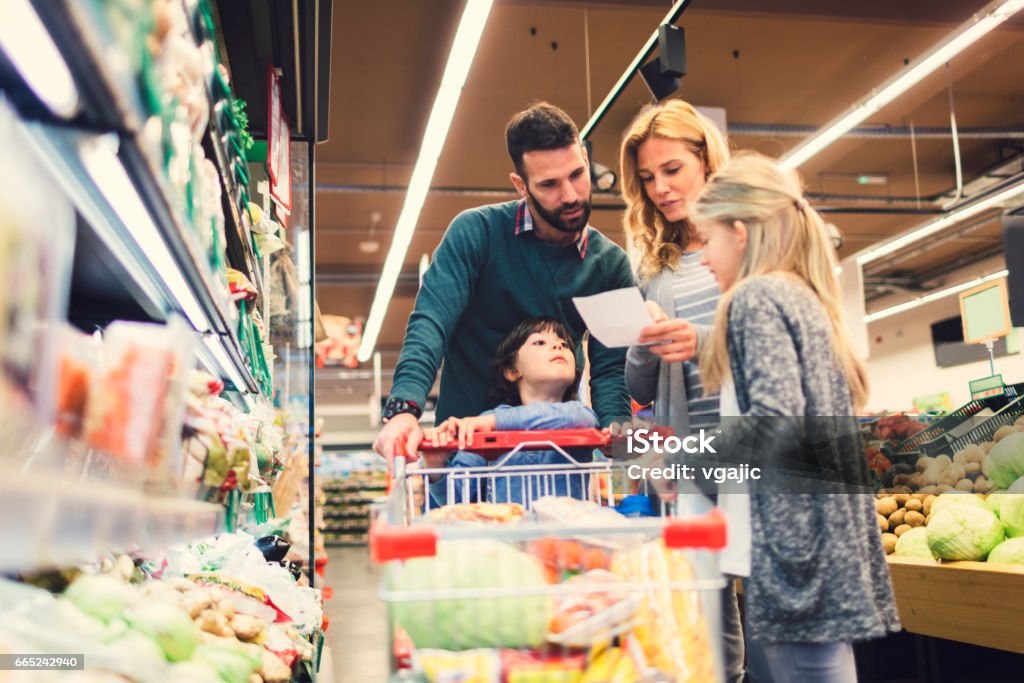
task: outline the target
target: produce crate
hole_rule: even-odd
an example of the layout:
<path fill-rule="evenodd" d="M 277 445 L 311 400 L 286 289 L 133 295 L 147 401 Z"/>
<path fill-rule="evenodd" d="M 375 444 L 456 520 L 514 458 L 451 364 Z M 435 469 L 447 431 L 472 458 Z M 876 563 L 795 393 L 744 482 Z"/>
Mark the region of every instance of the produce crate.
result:
<path fill-rule="evenodd" d="M 957 438 L 949 440 L 948 447 L 926 455 L 933 455 L 943 452 L 955 453 L 970 444 L 980 444 L 985 441 L 992 441 L 995 433 L 1000 427 L 1011 425 L 1024 414 L 1024 396 L 1021 396 L 1001 409 L 994 415 L 980 422 L 967 432 Z"/>
<path fill-rule="evenodd" d="M 948 451 L 950 442 L 954 439 L 947 434 L 986 408 L 995 411 L 1000 411 L 1008 405 L 1024 395 L 1024 383 L 1005 386 L 1006 393 L 1002 395 L 973 400 L 935 422 L 917 434 L 896 446 L 893 453 L 907 460 L 916 459 L 914 454 L 935 455 Z"/>
<path fill-rule="evenodd" d="M 902 625 L 908 632 L 1024 654 L 1024 621 L 1019 616 L 1024 613 L 1024 567 L 980 562 L 957 562 L 939 563 L 926 559 L 888 556 L 888 562 L 897 607 Z"/>

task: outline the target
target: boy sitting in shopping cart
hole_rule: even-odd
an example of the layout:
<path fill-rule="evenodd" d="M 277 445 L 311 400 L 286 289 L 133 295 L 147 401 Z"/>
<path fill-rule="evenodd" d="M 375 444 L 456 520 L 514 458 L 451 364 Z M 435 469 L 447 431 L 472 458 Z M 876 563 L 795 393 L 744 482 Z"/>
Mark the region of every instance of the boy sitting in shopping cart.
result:
<path fill-rule="evenodd" d="M 484 467 L 493 466 L 494 475 L 468 477 L 450 487 L 445 475 L 431 477 L 429 492 L 431 508 L 449 504 L 480 501 L 525 503 L 542 495 L 571 496 L 582 500 L 587 495 L 587 478 L 584 472 L 570 473 L 574 464 L 556 450 L 519 451 L 510 456 L 489 461 L 480 455 L 463 450 L 477 432 L 597 428 L 600 422 L 594 410 L 574 398 L 580 377 L 575 360 L 571 336 L 563 324 L 554 318 L 530 318 L 517 325 L 499 344 L 493 364 L 495 393 L 501 405 L 478 416 L 448 419 L 433 429 L 425 430 L 425 441 L 440 446 L 458 444 L 459 449 L 449 456 L 432 454 L 424 455 L 427 468 L 447 467 L 451 472 L 481 472 Z M 571 454 L 578 463 L 593 460 L 593 449 L 576 449 Z"/>

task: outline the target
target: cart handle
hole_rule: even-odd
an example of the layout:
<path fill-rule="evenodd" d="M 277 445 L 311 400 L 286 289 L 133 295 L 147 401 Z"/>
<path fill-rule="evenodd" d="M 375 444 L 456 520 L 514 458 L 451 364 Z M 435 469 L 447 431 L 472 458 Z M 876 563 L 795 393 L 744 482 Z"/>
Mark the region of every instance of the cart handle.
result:
<path fill-rule="evenodd" d="M 612 440 L 611 436 L 599 429 L 557 429 L 552 430 L 497 431 L 491 432 L 477 432 L 463 450 L 480 454 L 486 457 L 490 454 L 493 460 L 499 455 L 521 446 L 520 450 L 536 450 L 547 449 L 554 445 L 564 448 L 587 447 L 606 447 Z M 460 450 L 457 442 L 440 445 L 425 441 L 420 446 L 420 451 L 425 453 L 448 452 Z"/>
<path fill-rule="evenodd" d="M 720 550 L 725 547 L 727 539 L 726 515 L 717 507 L 702 515 L 697 517 L 685 519 L 670 519 L 664 527 L 663 538 L 666 547 L 678 549 L 687 548 L 700 548 L 714 550 Z"/>

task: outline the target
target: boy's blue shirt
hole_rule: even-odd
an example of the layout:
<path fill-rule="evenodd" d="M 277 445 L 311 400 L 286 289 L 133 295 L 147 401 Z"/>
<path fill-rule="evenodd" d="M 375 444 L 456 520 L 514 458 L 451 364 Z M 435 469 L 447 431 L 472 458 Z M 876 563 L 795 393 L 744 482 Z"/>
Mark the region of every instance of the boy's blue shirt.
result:
<path fill-rule="evenodd" d="M 447 504 L 485 500 L 493 502 L 524 502 L 522 487 L 525 479 L 537 491 L 559 496 L 585 497 L 584 476 L 556 476 L 553 481 L 544 482 L 542 475 L 526 476 L 517 473 L 508 479 L 494 478 L 494 491 L 478 491 L 476 483 L 471 483 L 468 493 L 456 487 L 454 500 L 447 500 L 448 478 L 444 477 L 430 484 L 431 508 Z M 595 412 L 579 400 L 555 403 L 544 402 L 518 406 L 500 405 L 482 415 L 494 413 L 496 419 L 496 431 L 545 430 L 580 428 L 597 428 L 600 423 Z M 554 450 L 522 451 L 503 462 L 503 466 L 530 465 L 564 465 L 569 463 L 562 454 Z M 449 460 L 449 468 L 485 467 L 499 461 L 489 461 L 477 454 L 465 451 L 456 451 Z M 571 454 L 578 462 L 592 461 L 592 448 L 570 450 Z"/>

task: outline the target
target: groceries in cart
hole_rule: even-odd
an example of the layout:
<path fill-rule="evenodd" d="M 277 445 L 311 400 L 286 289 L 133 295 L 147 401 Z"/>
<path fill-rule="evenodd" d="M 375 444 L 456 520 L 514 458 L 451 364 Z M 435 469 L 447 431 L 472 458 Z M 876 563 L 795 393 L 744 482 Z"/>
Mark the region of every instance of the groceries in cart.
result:
<path fill-rule="evenodd" d="M 496 459 L 467 449 L 477 434 L 508 431 L 598 428 L 599 420 L 593 410 L 574 398 L 580 375 L 573 352 L 573 342 L 567 328 L 554 318 L 530 318 L 517 325 L 499 344 L 494 362 L 494 394 L 501 405 L 478 416 L 449 418 L 433 429 L 426 430 L 423 447 L 427 465 L 431 469 L 429 507 L 484 501 L 501 503 L 512 502 L 523 504 L 544 495 L 568 496 L 579 499 L 587 497 L 588 480 L 583 475 L 555 477 L 539 471 L 530 477 L 502 476 L 462 478 L 454 486 L 448 472 L 480 471 L 491 468 L 504 474 L 523 472 L 517 468 L 539 468 L 593 460 L 593 448 L 574 449 L 568 452 L 553 450 L 516 450 Z M 455 450 L 440 456 L 430 455 L 440 449 Z"/>
<path fill-rule="evenodd" d="M 497 503 L 480 502 L 476 503 L 465 503 L 446 506 L 432 510 L 429 518 L 434 521 L 444 522 L 500 524 L 517 522 L 522 518 L 525 512 L 524 507 L 516 503 Z"/>

